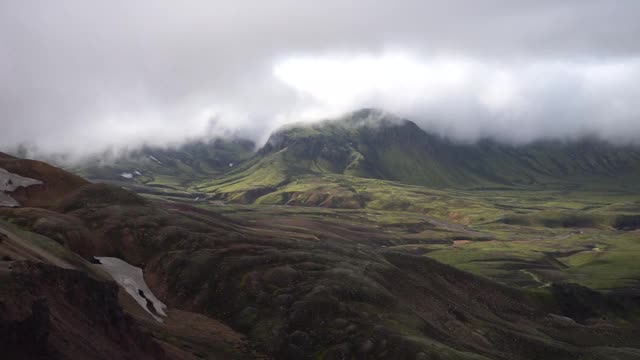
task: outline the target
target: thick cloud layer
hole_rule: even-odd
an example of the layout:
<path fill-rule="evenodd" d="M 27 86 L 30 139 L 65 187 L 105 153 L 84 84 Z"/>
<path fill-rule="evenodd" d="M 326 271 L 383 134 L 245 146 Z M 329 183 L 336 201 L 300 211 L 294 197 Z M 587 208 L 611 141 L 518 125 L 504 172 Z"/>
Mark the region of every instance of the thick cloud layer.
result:
<path fill-rule="evenodd" d="M 329 117 L 364 106 L 381 108 L 415 119 L 421 126 L 465 140 L 488 136 L 519 142 L 544 137 L 573 137 L 593 133 L 612 140 L 635 141 L 640 138 L 640 42 L 639 3 L 635 1 L 447 1 L 388 1 L 378 5 L 368 1 L 241 1 L 227 2 L 195 1 L 54 1 L 5 0 L 0 3 L 0 141 L 3 149 L 27 143 L 47 152 L 71 151 L 77 154 L 100 151 L 110 146 L 134 147 L 142 143 L 171 144 L 198 137 L 242 135 L 262 141 L 271 129 L 284 123 Z"/>
<path fill-rule="evenodd" d="M 413 119 L 425 128 L 465 140 L 473 140 L 484 137 L 494 137 L 511 142 L 519 143 L 541 138 L 573 138 L 596 135 L 613 141 L 634 141 L 640 138 L 640 110 L 637 106 L 640 100 L 640 59 L 614 60 L 603 62 L 589 60 L 555 61 L 550 60 L 510 61 L 477 61 L 471 58 L 439 56 L 424 59 L 403 55 L 393 54 L 373 57 L 367 56 L 339 58 L 333 57 L 307 57 L 290 59 L 278 65 L 275 70 L 276 77 L 300 92 L 308 95 L 308 109 L 318 108 L 318 114 L 330 109 L 337 113 L 351 107 L 380 106 Z"/>

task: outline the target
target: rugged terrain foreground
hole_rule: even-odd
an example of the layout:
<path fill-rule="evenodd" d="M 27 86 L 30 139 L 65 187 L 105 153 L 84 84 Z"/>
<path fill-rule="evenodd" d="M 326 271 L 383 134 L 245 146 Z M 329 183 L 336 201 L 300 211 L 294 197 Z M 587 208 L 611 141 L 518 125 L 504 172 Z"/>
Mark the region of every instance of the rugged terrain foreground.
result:
<path fill-rule="evenodd" d="M 569 223 L 558 226 L 527 223 L 539 215 L 524 215 L 519 222 L 499 212 L 502 222 L 477 225 L 473 213 L 443 216 L 436 213 L 389 210 L 240 205 L 221 205 L 214 200 L 189 202 L 183 198 L 144 197 L 113 185 L 88 183 L 60 169 L 41 163 L 5 156 L 0 166 L 13 173 L 43 182 L 21 190 L 16 198 L 23 206 L 0 209 L 0 305 L 0 342 L 8 358 L 23 359 L 135 359 L 249 359 L 258 358 L 297 359 L 640 359 L 637 270 L 627 268 L 602 279 L 585 279 L 569 260 L 571 254 L 554 254 L 533 248 L 551 240 L 579 248 L 585 233 L 600 236 L 619 231 L 603 253 L 625 262 L 625 251 L 616 252 L 617 241 L 637 246 L 637 232 L 632 229 L 611 230 L 611 225 L 600 223 L 591 226 Z M 115 257 L 142 269 L 150 291 L 167 306 L 165 318 L 150 301 L 145 308 L 115 282 L 96 257 Z M 502 238 L 506 230 L 517 232 L 528 229 L 541 240 Z M 433 201 L 453 202 L 460 193 L 431 193 Z M 495 202 L 470 199 L 478 205 L 504 212 Z M 490 258 L 468 259 L 477 252 Z"/>

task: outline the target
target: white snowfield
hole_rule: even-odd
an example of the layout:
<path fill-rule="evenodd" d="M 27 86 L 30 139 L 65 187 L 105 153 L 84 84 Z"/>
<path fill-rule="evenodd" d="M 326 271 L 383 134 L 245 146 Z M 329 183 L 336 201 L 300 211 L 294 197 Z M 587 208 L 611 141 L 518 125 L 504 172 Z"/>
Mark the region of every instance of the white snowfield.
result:
<path fill-rule="evenodd" d="M 34 185 L 42 184 L 42 181 L 20 176 L 21 175 L 14 174 L 0 167 L 0 206 L 11 207 L 16 207 L 21 205 L 7 193 L 14 192 L 17 188 L 26 187 Z"/>
<path fill-rule="evenodd" d="M 163 163 L 153 156 L 151 155 L 147 156 L 152 160 L 158 163 L 159 164 L 163 164 Z"/>
<path fill-rule="evenodd" d="M 156 321 L 163 322 L 162 318 L 167 316 L 164 310 L 167 306 L 157 299 L 145 283 L 142 269 L 134 266 L 120 259 L 112 257 L 94 257 L 100 262 L 99 266 L 109 273 L 114 280 L 125 289 L 127 293 L 133 297 L 143 309 L 149 313 Z M 147 305 L 147 300 L 152 303 L 155 313 L 150 310 Z"/>

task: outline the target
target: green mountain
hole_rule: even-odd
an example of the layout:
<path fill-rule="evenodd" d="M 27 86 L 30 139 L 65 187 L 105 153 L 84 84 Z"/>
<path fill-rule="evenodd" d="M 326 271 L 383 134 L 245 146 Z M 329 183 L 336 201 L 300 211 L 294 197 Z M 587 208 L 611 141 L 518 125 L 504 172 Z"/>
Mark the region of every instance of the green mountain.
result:
<path fill-rule="evenodd" d="M 275 133 L 261 152 L 267 156 L 283 151 L 293 167 L 302 168 L 311 173 L 333 173 L 397 181 L 410 184 L 437 187 L 478 187 L 484 184 L 505 185 L 541 184 L 557 181 L 577 180 L 586 177 L 591 178 L 614 179 L 640 170 L 640 148 L 620 147 L 593 139 L 585 139 L 573 142 L 543 141 L 521 146 L 506 145 L 488 139 L 474 144 L 459 144 L 447 139 L 424 131 L 411 121 L 396 118 L 374 110 L 361 110 L 337 121 L 328 121 L 312 127 L 295 127 Z"/>
<path fill-rule="evenodd" d="M 267 194 L 277 192 L 293 185 L 326 178 L 328 183 L 343 182 L 350 183 L 357 182 L 356 178 L 375 179 L 436 188 L 478 189 L 503 188 L 594 187 L 602 188 L 635 186 L 640 176 L 640 146 L 619 146 L 592 138 L 570 141 L 540 141 L 524 145 L 510 145 L 491 140 L 484 140 L 471 144 L 461 144 L 440 136 L 426 132 L 409 120 L 401 119 L 376 110 L 364 109 L 341 118 L 312 125 L 297 125 L 288 127 L 274 133 L 263 148 L 241 166 L 219 178 L 203 182 L 197 189 L 227 200 L 246 202 L 256 201 Z"/>

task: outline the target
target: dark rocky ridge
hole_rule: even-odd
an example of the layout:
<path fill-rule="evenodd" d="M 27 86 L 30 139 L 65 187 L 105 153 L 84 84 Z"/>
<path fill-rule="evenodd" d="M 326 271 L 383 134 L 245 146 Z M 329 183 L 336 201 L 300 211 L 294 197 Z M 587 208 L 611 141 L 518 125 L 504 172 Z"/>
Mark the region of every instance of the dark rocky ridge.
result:
<path fill-rule="evenodd" d="M 63 269 L 49 265 L 25 261 L 12 263 L 10 273 L 0 275 L 3 290 L 0 294 L 0 344 L 5 359 L 166 359 L 164 351 L 149 335 L 141 331 L 130 316 L 125 314 L 118 301 L 118 288 L 115 283 L 95 280 L 82 271 Z"/>

